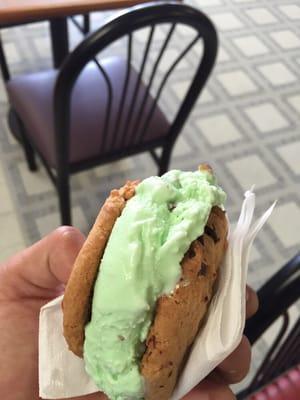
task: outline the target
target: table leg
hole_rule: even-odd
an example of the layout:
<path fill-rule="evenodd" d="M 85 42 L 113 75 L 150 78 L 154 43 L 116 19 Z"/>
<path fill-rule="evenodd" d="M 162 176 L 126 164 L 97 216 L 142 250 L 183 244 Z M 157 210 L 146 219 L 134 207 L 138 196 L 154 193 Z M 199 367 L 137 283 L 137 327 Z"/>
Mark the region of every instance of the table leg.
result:
<path fill-rule="evenodd" d="M 90 15 L 88 14 L 84 14 L 83 17 L 83 28 L 84 34 L 88 34 L 90 31 Z"/>
<path fill-rule="evenodd" d="M 2 42 L 1 35 L 0 36 L 0 66 L 2 74 L 4 81 L 8 81 L 10 79 L 10 75 L 6 59 L 4 51 Z"/>
<path fill-rule="evenodd" d="M 59 68 L 67 55 L 69 51 L 69 39 L 68 34 L 67 17 L 58 17 L 50 20 L 50 25 L 51 39 L 53 59 L 54 67 Z"/>

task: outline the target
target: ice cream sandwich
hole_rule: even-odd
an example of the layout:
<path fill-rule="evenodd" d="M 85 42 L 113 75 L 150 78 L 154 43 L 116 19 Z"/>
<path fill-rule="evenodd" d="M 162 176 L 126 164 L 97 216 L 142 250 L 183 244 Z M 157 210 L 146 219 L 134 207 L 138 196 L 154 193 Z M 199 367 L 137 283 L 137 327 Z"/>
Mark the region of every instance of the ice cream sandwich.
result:
<path fill-rule="evenodd" d="M 212 170 L 206 165 L 202 165 L 195 173 L 172 170 L 160 177 L 155 176 L 139 181 L 127 182 L 121 189 L 112 191 L 103 206 L 77 258 L 63 298 L 64 335 L 70 350 L 85 361 L 86 370 L 99 388 L 112 400 L 169 400 L 196 336 L 207 315 L 207 311 L 216 286 L 217 277 L 227 246 L 227 221 L 224 209 L 226 194 L 218 184 Z"/>

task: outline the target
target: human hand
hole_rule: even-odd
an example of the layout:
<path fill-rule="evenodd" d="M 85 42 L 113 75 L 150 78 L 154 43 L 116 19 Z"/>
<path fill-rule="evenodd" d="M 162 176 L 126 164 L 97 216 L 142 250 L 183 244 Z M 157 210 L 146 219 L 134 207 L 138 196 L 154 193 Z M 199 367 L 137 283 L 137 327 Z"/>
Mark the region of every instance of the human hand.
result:
<path fill-rule="evenodd" d="M 19 253 L 0 266 L 0 392 L 5 400 L 38 400 L 38 325 L 40 308 L 50 300 L 62 294 L 66 283 L 69 277 L 75 259 L 84 241 L 84 237 L 76 228 L 66 227 L 61 227 L 31 247 Z M 200 385 L 184 398 L 184 400 L 230 400 L 235 398 L 227 385 L 237 382 L 245 376 L 248 370 L 250 362 L 250 345 L 245 337 L 234 352 L 207 378 Z M 249 290 L 250 295 L 247 304 L 247 316 L 253 315 L 257 308 L 257 298 L 254 292 Z M 103 400 L 107 399 L 105 395 L 99 393 L 76 398 L 76 400 Z"/>
<path fill-rule="evenodd" d="M 237 383 L 243 380 L 249 371 L 251 359 L 251 346 L 246 336 L 243 336 L 241 341 L 237 348 L 205 379 L 182 400 L 233 400 L 236 398 L 228 385 Z M 247 319 L 254 315 L 258 308 L 258 298 L 255 292 L 249 287 L 247 287 L 246 294 L 246 317 Z"/>

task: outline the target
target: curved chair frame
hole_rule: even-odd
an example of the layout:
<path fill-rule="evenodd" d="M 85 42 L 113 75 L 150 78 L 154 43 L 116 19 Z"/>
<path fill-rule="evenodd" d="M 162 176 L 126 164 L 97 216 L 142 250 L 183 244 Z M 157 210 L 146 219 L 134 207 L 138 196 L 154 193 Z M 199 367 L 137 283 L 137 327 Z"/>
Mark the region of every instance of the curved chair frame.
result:
<path fill-rule="evenodd" d="M 215 62 L 218 44 L 216 31 L 210 19 L 198 9 L 177 2 L 163 3 L 156 2 L 134 7 L 113 18 L 96 31 L 90 34 L 69 54 L 58 72 L 55 84 L 53 102 L 55 162 L 50 165 L 50 161 L 45 158 L 45 149 L 38 149 L 34 139 L 39 133 L 30 134 L 12 102 L 9 114 L 9 124 L 13 133 L 23 146 L 29 169 L 33 171 L 37 169 L 35 161 L 35 151 L 39 155 L 58 192 L 62 225 L 71 225 L 70 188 L 70 175 L 89 168 L 143 152 L 148 151 L 158 166 L 160 176 L 168 169 L 171 153 L 176 140 L 211 72 Z M 70 152 L 71 100 L 74 87 L 80 74 L 91 61 L 96 66 L 103 79 L 105 91 L 103 114 L 103 127 L 99 131 L 99 152 L 96 148 L 93 156 L 86 156 L 82 160 L 70 161 Z M 203 51 L 196 64 L 195 71 L 189 74 L 189 87 L 175 114 L 174 120 L 168 122 L 158 105 L 161 95 L 175 68 L 200 39 L 203 43 Z M 124 74 L 117 98 L 109 73 L 104 67 L 104 58 L 99 58 L 99 53 L 120 38 L 127 38 L 127 58 L 123 60 Z M 159 75 L 160 82 L 154 96 L 154 79 L 159 69 L 159 65 L 178 24 L 189 26 L 195 31 L 195 35 L 162 75 Z M 169 28 L 165 31 L 165 37 L 153 62 L 149 80 L 145 83 L 145 72 L 156 27 L 162 24 L 168 24 Z M 142 60 L 138 69 L 132 67 L 133 37 L 134 32 L 143 28 L 150 28 L 142 52 Z M 159 134 L 149 135 L 153 125 L 153 115 L 158 112 L 165 118 L 166 125 Z M 12 87 L 13 79 L 6 84 Z M 157 148 L 162 150 L 160 154 L 156 153 Z M 135 77 L 131 77 L 131 72 Z"/>
<path fill-rule="evenodd" d="M 263 334 L 277 319 L 282 318 L 282 323 L 280 329 L 261 365 L 249 386 L 237 395 L 238 400 L 246 399 L 251 394 L 255 392 L 291 368 L 300 363 L 300 317 L 291 327 L 291 322 L 288 311 L 291 306 L 299 300 L 300 296 L 300 252 L 288 262 L 271 278 L 262 287 L 258 292 L 258 296 L 260 305 L 258 312 L 246 323 L 245 334 L 248 338 L 251 344 L 254 344 Z"/>
<path fill-rule="evenodd" d="M 131 44 L 132 33 L 140 28 L 151 27 L 150 34 L 146 45 L 139 77 L 142 79 L 142 75 L 153 35 L 156 24 L 171 23 L 171 28 L 162 46 L 161 51 L 154 66 L 153 75 L 155 74 L 158 64 L 177 23 L 184 24 L 195 28 L 196 36 L 174 63 L 164 78 L 155 102 L 157 102 L 165 84 L 175 66 L 194 44 L 201 38 L 204 44 L 203 55 L 189 88 L 165 139 L 152 143 L 149 149 L 149 144 L 145 147 L 141 145 L 126 150 L 121 156 L 123 157 L 143 151 L 150 150 L 152 156 L 159 165 L 159 173 L 163 174 L 167 170 L 173 146 L 180 131 L 207 80 L 215 62 L 217 50 L 217 36 L 215 28 L 209 19 L 200 11 L 189 6 L 176 3 L 170 3 L 162 4 L 152 3 L 136 7 L 111 20 L 98 30 L 85 38 L 81 43 L 68 57 L 62 66 L 56 83 L 54 104 L 57 157 L 57 187 L 59 195 L 63 223 L 69 223 L 71 219 L 70 212 L 69 173 L 75 172 L 119 158 L 121 154 L 111 154 L 101 159 L 91 160 L 87 163 L 83 163 L 69 167 L 68 160 L 70 117 L 70 105 L 72 90 L 77 78 L 82 70 L 91 60 L 95 60 L 95 56 L 113 42 L 127 35 L 128 39 L 128 67 L 130 62 Z M 163 147 L 162 156 L 158 157 L 154 150 L 158 147 Z M 105 72 L 98 63 L 98 65 L 105 78 Z M 124 94 L 126 91 L 126 80 L 124 86 Z M 109 103 L 107 115 L 109 120 Z M 110 91 L 109 81 L 107 90 Z"/>

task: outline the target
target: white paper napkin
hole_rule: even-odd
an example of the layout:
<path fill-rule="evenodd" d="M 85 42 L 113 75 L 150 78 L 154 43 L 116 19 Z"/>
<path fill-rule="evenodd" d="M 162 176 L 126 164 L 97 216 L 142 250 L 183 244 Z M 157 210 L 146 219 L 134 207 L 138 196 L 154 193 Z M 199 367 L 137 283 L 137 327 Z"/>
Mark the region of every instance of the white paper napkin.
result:
<path fill-rule="evenodd" d="M 229 244 L 224 264 L 220 270 L 220 274 L 218 282 L 218 288 L 209 308 L 207 321 L 195 340 L 192 350 L 184 369 L 179 379 L 171 400 L 179 400 L 202 380 L 237 347 L 242 337 L 245 321 L 245 290 L 250 250 L 254 239 L 272 212 L 275 204 L 271 206 L 255 224 L 251 225 L 255 206 L 255 195 L 252 190 L 245 193 L 245 198 L 237 225 L 234 231 L 229 234 Z M 68 350 L 62 331 L 62 296 L 45 305 L 41 310 L 40 315 L 39 342 L 39 391 L 40 397 L 48 399 L 59 399 L 84 395 L 100 391 L 85 371 L 84 361 Z"/>

